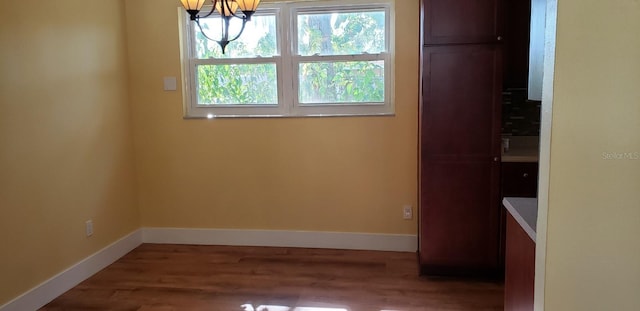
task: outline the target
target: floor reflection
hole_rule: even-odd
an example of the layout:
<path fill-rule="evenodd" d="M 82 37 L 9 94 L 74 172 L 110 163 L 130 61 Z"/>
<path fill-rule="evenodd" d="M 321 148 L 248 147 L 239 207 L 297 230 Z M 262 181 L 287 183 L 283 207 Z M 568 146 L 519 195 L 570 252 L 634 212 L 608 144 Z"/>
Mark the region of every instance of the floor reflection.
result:
<path fill-rule="evenodd" d="M 267 305 L 262 305 L 255 307 L 250 304 L 241 305 L 242 311 L 350 311 L 349 309 L 343 308 L 338 308 L 316 307 L 297 307 L 293 308 L 285 306 Z"/>
<path fill-rule="evenodd" d="M 504 291 L 502 283 L 423 278 L 419 276 L 414 253 L 283 248 L 143 244 L 118 261 L 48 304 L 42 311 L 134 310 L 143 311 L 180 311 L 184 310 L 203 311 L 337 311 L 502 311 Z"/>

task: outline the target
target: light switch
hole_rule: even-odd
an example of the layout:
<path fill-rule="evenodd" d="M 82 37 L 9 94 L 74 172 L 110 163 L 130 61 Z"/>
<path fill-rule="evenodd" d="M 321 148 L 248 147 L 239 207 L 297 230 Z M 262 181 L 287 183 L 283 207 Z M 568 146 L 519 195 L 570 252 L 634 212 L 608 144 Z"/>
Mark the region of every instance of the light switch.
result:
<path fill-rule="evenodd" d="M 176 77 L 164 77 L 164 90 L 167 91 L 176 91 L 177 89 L 177 81 Z"/>

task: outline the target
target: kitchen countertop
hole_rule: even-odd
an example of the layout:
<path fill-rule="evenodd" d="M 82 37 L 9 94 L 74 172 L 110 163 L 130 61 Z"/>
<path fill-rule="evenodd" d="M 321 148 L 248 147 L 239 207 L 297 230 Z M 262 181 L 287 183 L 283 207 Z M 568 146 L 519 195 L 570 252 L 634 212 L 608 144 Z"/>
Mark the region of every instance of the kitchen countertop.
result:
<path fill-rule="evenodd" d="M 536 242 L 536 238 L 538 203 L 537 198 L 507 197 L 503 199 L 503 204 L 507 210 L 515 219 L 518 223 L 534 242 Z"/>

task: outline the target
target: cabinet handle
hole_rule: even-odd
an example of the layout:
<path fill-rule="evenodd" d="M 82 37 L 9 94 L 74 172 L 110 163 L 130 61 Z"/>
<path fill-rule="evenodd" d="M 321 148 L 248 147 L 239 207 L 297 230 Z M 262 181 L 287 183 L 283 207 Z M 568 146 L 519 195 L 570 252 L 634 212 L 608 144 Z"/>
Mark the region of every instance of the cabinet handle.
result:
<path fill-rule="evenodd" d="M 503 37 L 502 39 L 502 36 L 498 36 L 497 39 L 497 41 L 502 41 Z"/>
<path fill-rule="evenodd" d="M 495 162 L 499 162 L 499 157 L 494 157 L 493 160 Z"/>
<path fill-rule="evenodd" d="M 528 173 L 524 173 L 523 176 L 525 178 L 529 177 L 529 174 Z"/>

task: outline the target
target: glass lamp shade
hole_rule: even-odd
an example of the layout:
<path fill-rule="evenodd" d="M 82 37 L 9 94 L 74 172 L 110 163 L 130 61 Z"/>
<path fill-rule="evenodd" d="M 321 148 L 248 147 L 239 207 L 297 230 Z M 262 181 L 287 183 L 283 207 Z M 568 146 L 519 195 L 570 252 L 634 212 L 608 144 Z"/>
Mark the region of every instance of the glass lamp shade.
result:
<path fill-rule="evenodd" d="M 220 0 L 216 2 L 216 9 L 220 15 L 229 16 L 230 16 L 234 15 L 238 8 L 238 3 L 234 0 Z"/>
<path fill-rule="evenodd" d="M 239 6 L 240 10 L 244 11 L 242 12 L 246 12 L 248 11 L 252 12 L 256 11 L 258 6 L 261 1 L 262 0 L 236 0 Z"/>
<path fill-rule="evenodd" d="M 205 2 L 205 0 L 181 0 L 181 4 L 182 4 L 185 10 L 190 11 L 200 11 L 202 8 Z"/>

